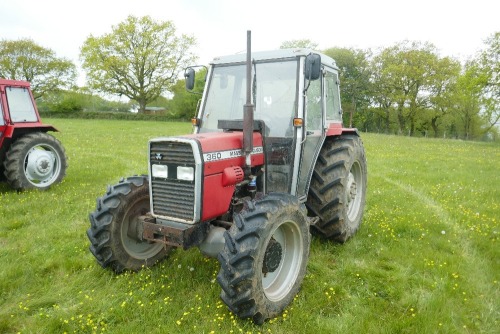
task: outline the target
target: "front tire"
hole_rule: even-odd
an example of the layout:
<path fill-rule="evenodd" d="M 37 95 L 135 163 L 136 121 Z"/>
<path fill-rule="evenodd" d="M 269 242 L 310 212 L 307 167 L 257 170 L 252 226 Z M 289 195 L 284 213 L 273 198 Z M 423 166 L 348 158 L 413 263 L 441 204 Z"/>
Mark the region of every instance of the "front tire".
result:
<path fill-rule="evenodd" d="M 55 138 L 47 133 L 35 132 L 23 136 L 17 139 L 12 145 L 6 155 L 4 163 L 4 174 L 9 185 L 13 188 L 18 190 L 31 189 L 35 188 L 43 190 L 47 189 L 53 184 L 61 182 L 66 173 L 67 165 L 67 159 L 65 151 L 61 143 Z"/>
<path fill-rule="evenodd" d="M 326 140 L 320 152 L 313 174 L 306 204 L 311 214 L 321 219 L 311 228 L 314 232 L 327 239 L 343 243 L 356 233 L 361 224 L 365 203 L 367 184 L 367 164 L 364 149 L 360 138 L 355 135 L 342 135 L 342 136 Z"/>
<path fill-rule="evenodd" d="M 146 214 L 150 211 L 149 190 L 149 184 L 147 176 L 136 176 L 121 180 L 118 184 L 109 187 L 105 195 L 97 199 L 97 209 L 89 215 L 91 227 L 87 231 L 87 235 L 91 243 L 89 249 L 103 268 L 110 268 L 118 274 L 126 270 L 138 271 L 143 267 L 151 267 L 166 256 L 171 248 L 160 243 L 152 243 L 142 240 L 140 233 L 141 229 L 138 222 L 138 217 Z"/>
<path fill-rule="evenodd" d="M 281 313 L 291 302 L 298 292 L 305 275 L 309 255 L 310 239 L 309 226 L 304 205 L 299 203 L 295 197 L 285 194 L 271 194 L 255 201 L 247 201 L 243 210 L 234 217 L 234 225 L 224 234 L 225 240 L 225 247 L 218 257 L 221 267 L 217 279 L 222 288 L 221 297 L 232 312 L 242 318 L 252 318 L 255 323 L 261 324 L 267 319 L 275 317 Z"/>

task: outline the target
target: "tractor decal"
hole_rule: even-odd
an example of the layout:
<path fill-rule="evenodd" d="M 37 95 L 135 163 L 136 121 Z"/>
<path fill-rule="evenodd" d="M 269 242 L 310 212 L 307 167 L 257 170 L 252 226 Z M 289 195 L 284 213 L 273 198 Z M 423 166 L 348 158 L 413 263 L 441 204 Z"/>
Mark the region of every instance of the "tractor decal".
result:
<path fill-rule="evenodd" d="M 203 155 L 205 163 L 206 162 L 211 162 L 221 160 L 229 159 L 243 156 L 243 151 L 241 150 L 228 150 L 226 151 L 210 152 Z M 254 155 L 257 154 L 261 154 L 264 152 L 262 146 L 258 147 L 254 147 L 252 153 L 250 154 Z"/>

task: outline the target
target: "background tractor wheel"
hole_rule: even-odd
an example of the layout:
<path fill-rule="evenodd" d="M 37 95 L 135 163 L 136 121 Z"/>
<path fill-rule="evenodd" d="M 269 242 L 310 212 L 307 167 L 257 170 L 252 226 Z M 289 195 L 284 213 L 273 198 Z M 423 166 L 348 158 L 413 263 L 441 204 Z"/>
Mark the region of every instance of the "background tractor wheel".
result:
<path fill-rule="evenodd" d="M 138 217 L 144 215 L 150 211 L 149 190 L 148 176 L 135 176 L 120 180 L 118 184 L 108 187 L 106 194 L 98 199 L 96 210 L 89 215 L 91 227 L 87 231 L 87 235 L 91 243 L 90 250 L 103 268 L 109 267 L 117 273 L 127 270 L 137 271 L 144 266 L 148 267 L 155 264 L 166 256 L 171 248 L 160 243 L 152 243 L 142 240 L 141 229 L 138 225 Z"/>
<path fill-rule="evenodd" d="M 343 243 L 357 231 L 361 223 L 365 202 L 367 183 L 367 167 L 364 149 L 360 138 L 355 135 L 343 135 L 333 139 L 325 141 L 315 166 L 306 205 L 313 215 L 321 218 L 312 228 L 313 232 L 317 232 L 320 236 Z"/>
<path fill-rule="evenodd" d="M 12 145 L 6 155 L 4 163 L 4 173 L 8 183 L 15 189 L 21 190 L 35 188 L 42 189 L 46 189 L 55 183 L 61 182 L 66 173 L 67 165 L 67 159 L 64 148 L 58 140 L 49 134 L 40 132 L 28 134 L 16 140 Z"/>
<path fill-rule="evenodd" d="M 232 312 L 242 318 L 252 318 L 255 323 L 262 324 L 265 320 L 279 315 L 290 303 L 298 292 L 305 275 L 310 245 L 310 235 L 305 206 L 299 203 L 295 197 L 285 194 L 271 194 L 253 202 L 247 201 L 243 210 L 234 217 L 234 225 L 224 234 L 225 240 L 224 250 L 218 255 L 221 266 L 217 279 L 222 288 L 221 297 Z"/>

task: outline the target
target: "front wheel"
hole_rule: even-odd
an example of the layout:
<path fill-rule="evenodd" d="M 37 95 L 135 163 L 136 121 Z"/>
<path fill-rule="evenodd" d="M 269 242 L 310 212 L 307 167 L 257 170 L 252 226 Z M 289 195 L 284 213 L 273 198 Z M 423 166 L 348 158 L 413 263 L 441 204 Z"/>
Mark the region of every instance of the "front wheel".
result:
<path fill-rule="evenodd" d="M 64 148 L 58 140 L 49 134 L 41 132 L 36 132 L 25 135 L 14 142 L 7 153 L 4 163 L 4 173 L 8 183 L 15 189 L 21 190 L 34 188 L 43 189 L 47 189 L 53 184 L 61 182 L 66 173 L 67 165 L 67 158 Z"/>
<path fill-rule="evenodd" d="M 143 267 L 148 267 L 155 264 L 166 256 L 171 248 L 160 243 L 153 243 L 142 240 L 141 229 L 138 217 L 145 215 L 150 211 L 149 190 L 148 176 L 134 176 L 122 180 L 117 184 L 108 188 L 107 193 L 98 199 L 96 210 L 89 215 L 91 227 L 86 231 L 91 244 L 89 249 L 103 268 L 109 267 L 117 273 L 127 270 L 137 271 Z"/>
<path fill-rule="evenodd" d="M 291 302 L 297 293 L 304 278 L 309 255 L 310 239 L 309 226 L 304 205 L 299 203 L 295 197 L 285 194 L 271 194 L 255 201 L 247 201 L 243 210 L 234 217 L 234 225 L 224 234 L 225 240 L 225 247 L 218 257 L 221 267 L 217 279 L 222 288 L 221 297 L 232 312 L 242 318 L 252 318 L 255 323 L 262 324 L 265 320 L 279 315 Z"/>

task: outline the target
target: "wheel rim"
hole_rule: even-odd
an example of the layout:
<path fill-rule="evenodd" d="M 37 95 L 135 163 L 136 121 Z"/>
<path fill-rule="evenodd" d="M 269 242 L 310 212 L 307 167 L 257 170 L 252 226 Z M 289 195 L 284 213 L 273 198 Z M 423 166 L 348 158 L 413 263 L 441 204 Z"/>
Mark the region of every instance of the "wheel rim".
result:
<path fill-rule="evenodd" d="M 26 155 L 24 161 L 24 173 L 27 180 L 35 187 L 46 187 L 52 184 L 59 176 L 61 169 L 61 158 L 56 150 L 53 146 L 46 144 L 40 144 L 31 148 Z"/>
<path fill-rule="evenodd" d="M 126 252 L 132 257 L 141 260 L 145 260 L 151 258 L 161 251 L 164 246 L 160 243 L 151 243 L 140 239 L 138 226 L 139 222 L 139 216 L 146 214 L 149 210 L 149 199 L 137 201 L 125 212 L 123 224 L 121 224 L 121 243 Z"/>
<path fill-rule="evenodd" d="M 354 221 L 358 215 L 361 207 L 361 203 L 363 191 L 361 188 L 362 186 L 362 175 L 360 163 L 356 161 L 352 166 L 349 172 L 346 190 L 347 200 L 347 215 L 350 221 Z"/>
<path fill-rule="evenodd" d="M 303 242 L 301 236 L 301 231 L 296 222 L 290 221 L 286 221 L 279 225 L 273 232 L 266 246 L 266 255 L 270 252 L 277 253 L 269 249 L 277 250 L 275 246 L 269 247 L 270 242 L 274 245 L 276 241 L 281 247 L 281 258 L 278 264 L 271 266 L 271 271 L 265 273 L 266 269 L 263 268 L 266 266 L 263 262 L 262 275 L 262 283 L 264 292 L 267 298 L 272 301 L 278 301 L 286 297 L 293 287 L 297 278 L 301 267 L 303 254 Z"/>

